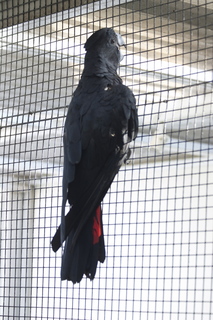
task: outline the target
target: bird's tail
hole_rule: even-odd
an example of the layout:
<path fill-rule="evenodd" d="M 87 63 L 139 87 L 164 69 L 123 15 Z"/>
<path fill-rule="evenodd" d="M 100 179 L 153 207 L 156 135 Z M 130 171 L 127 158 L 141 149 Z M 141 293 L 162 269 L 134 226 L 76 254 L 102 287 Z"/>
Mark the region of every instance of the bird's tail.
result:
<path fill-rule="evenodd" d="M 101 206 L 98 207 L 95 212 L 93 217 L 88 220 L 83 227 L 77 238 L 73 244 L 73 239 L 75 239 L 75 234 L 74 230 L 72 230 L 66 240 L 66 241 L 62 258 L 61 279 L 63 280 L 67 279 L 72 281 L 73 283 L 80 282 L 84 274 L 92 280 L 95 275 L 98 261 L 104 262 L 105 258 L 105 250 L 103 233 L 102 214 Z"/>

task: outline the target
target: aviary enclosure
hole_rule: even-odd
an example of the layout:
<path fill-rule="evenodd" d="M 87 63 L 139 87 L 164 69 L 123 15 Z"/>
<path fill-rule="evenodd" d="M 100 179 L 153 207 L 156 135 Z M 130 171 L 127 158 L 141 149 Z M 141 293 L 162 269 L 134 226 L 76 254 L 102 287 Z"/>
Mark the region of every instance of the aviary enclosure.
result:
<path fill-rule="evenodd" d="M 206 0 L 168 0 L 130 1 L 126 0 L 74 1 L 4 1 L 0 2 L 0 65 L 0 169 L 1 247 L 0 270 L 0 319 L 57 320 L 61 319 L 86 320 L 106 319 L 161 320 L 211 320 L 213 316 L 212 302 L 213 250 L 213 75 L 213 2 Z M 95 279 L 91 281 L 85 278 L 78 284 L 60 280 L 61 252 L 55 253 L 51 250 L 50 241 L 60 220 L 62 189 L 63 151 L 62 144 L 63 128 L 68 106 L 81 74 L 85 55 L 84 43 L 91 34 L 102 27 L 111 27 L 125 39 L 126 47 L 119 71 L 124 83 L 131 88 L 136 97 L 139 117 L 139 134 L 132 147 L 134 151 L 128 164 L 122 167 L 103 202 L 103 219 L 107 256 L 104 264 L 99 264 Z"/>

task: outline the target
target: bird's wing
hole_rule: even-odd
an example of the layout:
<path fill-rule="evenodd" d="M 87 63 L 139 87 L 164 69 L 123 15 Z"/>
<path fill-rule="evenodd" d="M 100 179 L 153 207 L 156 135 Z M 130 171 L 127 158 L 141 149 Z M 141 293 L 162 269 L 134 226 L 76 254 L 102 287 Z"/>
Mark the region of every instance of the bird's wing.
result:
<path fill-rule="evenodd" d="M 64 158 L 62 192 L 62 199 L 61 222 L 61 226 L 60 243 L 62 244 L 65 238 L 65 208 L 67 200 L 68 185 L 74 180 L 75 174 L 75 168 L 76 164 L 80 162 L 82 150 L 81 142 L 80 125 L 80 108 L 78 102 L 78 96 L 76 97 L 74 96 L 69 106 L 69 107 L 65 123 L 64 134 L 63 138 L 64 148 Z"/>
<path fill-rule="evenodd" d="M 60 239 L 64 241 L 72 229 L 75 228 L 75 235 L 74 239 L 76 240 L 82 228 L 91 215 L 103 199 L 120 167 L 129 155 L 128 150 L 128 143 L 136 137 L 138 124 L 137 115 L 137 111 L 135 105 L 135 99 L 130 89 L 123 85 L 117 85 L 105 90 L 88 95 L 82 95 L 82 103 L 80 107 L 73 104 L 73 111 L 68 114 L 65 127 L 65 152 L 64 173 L 67 184 L 66 187 L 66 198 L 72 206 L 64 221 L 64 229 L 59 227 L 52 241 L 53 250 L 57 251 L 61 244 Z M 63 233 L 61 238 L 61 228 Z"/>

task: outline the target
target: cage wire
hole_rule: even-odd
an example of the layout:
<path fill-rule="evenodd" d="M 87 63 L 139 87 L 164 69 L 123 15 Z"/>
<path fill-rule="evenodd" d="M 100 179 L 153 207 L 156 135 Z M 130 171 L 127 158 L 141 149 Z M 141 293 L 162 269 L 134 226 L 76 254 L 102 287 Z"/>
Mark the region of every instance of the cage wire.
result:
<path fill-rule="evenodd" d="M 203 0 L 187 0 L 175 1 L 165 0 L 133 1 L 124 0 L 78 1 L 47 1 L 1 1 L 1 22 L 0 39 L 1 61 L 0 124 L 1 202 L 0 315 L 2 319 L 62 319 L 85 320 L 106 319 L 163 320 L 168 319 L 213 320 L 212 300 L 213 224 L 213 116 L 212 97 L 213 1 Z M 107 256 L 104 264 L 99 264 L 94 281 L 86 279 L 75 285 L 60 280 L 61 252 L 54 254 L 50 247 L 50 241 L 60 221 L 63 157 L 62 143 L 63 129 L 67 109 L 82 72 L 85 52 L 83 46 L 87 38 L 95 31 L 103 27 L 111 27 L 125 38 L 127 48 L 118 73 L 126 84 L 133 90 L 137 101 L 140 127 L 138 137 L 134 144 L 130 162 L 120 170 L 103 202 L 103 220 Z"/>

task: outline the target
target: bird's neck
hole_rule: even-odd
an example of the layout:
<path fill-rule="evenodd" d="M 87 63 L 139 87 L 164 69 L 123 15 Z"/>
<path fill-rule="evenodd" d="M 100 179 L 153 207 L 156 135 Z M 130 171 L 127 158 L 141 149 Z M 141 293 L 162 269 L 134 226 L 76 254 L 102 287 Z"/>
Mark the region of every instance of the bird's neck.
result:
<path fill-rule="evenodd" d="M 115 78 L 118 77 L 117 73 L 117 69 L 118 65 L 112 61 L 110 61 L 106 59 L 101 55 L 89 53 L 87 53 L 85 59 L 85 64 L 83 74 L 85 76 L 96 76 L 101 77 L 110 76 Z"/>

